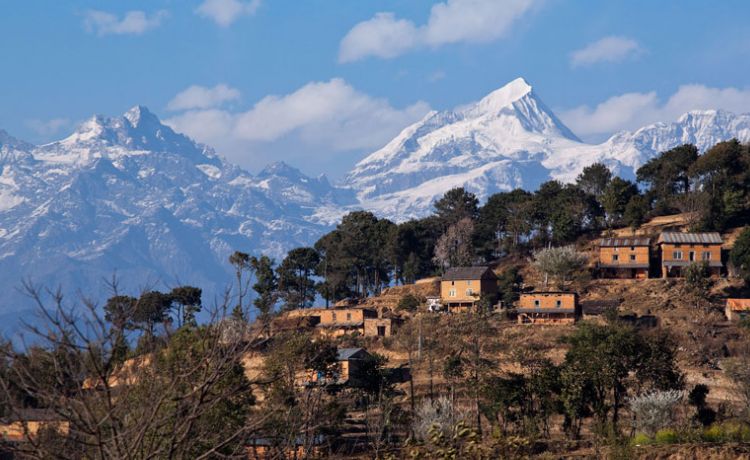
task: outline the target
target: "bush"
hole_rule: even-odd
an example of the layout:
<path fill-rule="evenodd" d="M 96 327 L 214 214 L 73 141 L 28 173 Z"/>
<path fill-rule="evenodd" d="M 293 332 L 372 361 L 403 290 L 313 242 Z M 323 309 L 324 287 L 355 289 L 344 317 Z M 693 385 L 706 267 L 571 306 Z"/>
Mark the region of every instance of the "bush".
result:
<path fill-rule="evenodd" d="M 720 425 L 714 425 L 704 430 L 702 436 L 702 440 L 706 442 L 716 443 L 724 441 L 724 434 L 723 430 Z"/>
<path fill-rule="evenodd" d="M 652 439 L 647 435 L 643 433 L 638 433 L 632 438 L 631 443 L 632 445 L 637 446 L 647 445 L 652 443 Z"/>
<path fill-rule="evenodd" d="M 407 294 L 400 299 L 396 310 L 403 311 L 415 312 L 421 303 L 421 300 L 416 296 L 412 294 Z"/>
<path fill-rule="evenodd" d="M 669 427 L 674 420 L 674 415 L 678 406 L 684 397 L 684 392 L 676 390 L 669 390 L 665 391 L 654 391 L 637 396 L 630 399 L 629 404 L 632 411 L 635 415 L 638 428 L 649 434 L 652 434 L 663 428 Z"/>
<path fill-rule="evenodd" d="M 703 441 L 716 443 L 721 442 L 746 442 L 750 441 L 750 426 L 744 423 L 731 421 L 719 424 L 715 424 L 704 430 L 701 437 Z"/>
<path fill-rule="evenodd" d="M 670 429 L 662 429 L 657 432 L 654 438 L 655 443 L 660 444 L 673 444 L 678 442 L 678 435 L 674 430 Z"/>

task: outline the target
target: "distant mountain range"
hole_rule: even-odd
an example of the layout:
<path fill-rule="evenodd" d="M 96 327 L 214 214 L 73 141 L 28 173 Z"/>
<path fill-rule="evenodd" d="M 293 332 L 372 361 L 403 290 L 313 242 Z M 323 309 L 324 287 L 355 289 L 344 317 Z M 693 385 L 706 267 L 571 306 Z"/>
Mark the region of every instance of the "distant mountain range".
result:
<path fill-rule="evenodd" d="M 311 244 L 350 210 L 366 209 L 398 221 L 430 214 L 433 201 L 452 187 L 463 186 L 484 198 L 495 192 L 521 187 L 531 189 L 551 178 L 571 182 L 585 165 L 600 161 L 625 176 L 659 152 L 690 141 L 702 150 L 731 137 L 750 141 L 750 114 L 737 115 L 720 111 L 691 111 L 675 122 L 654 124 L 632 132 L 621 132 L 599 145 L 584 144 L 550 111 L 523 79 L 517 79 L 474 104 L 453 111 L 433 112 L 406 129 L 384 147 L 361 160 L 339 185 L 334 186 L 323 176 L 313 178 L 284 163 L 271 164 L 256 176 L 226 161 L 210 148 L 174 131 L 140 105 L 117 117 L 93 116 L 66 139 L 37 147 L 0 131 L 0 321 L 12 328 L 17 318 L 28 311 L 31 303 L 16 290 L 24 278 L 49 287 L 63 286 L 69 293 L 82 292 L 104 300 L 103 281 L 116 273 L 126 291 L 151 286 L 160 290 L 181 283 L 203 286 L 209 304 L 231 279 L 226 259 L 232 251 L 263 252 L 279 258 L 291 247 Z"/>
<path fill-rule="evenodd" d="M 627 177 L 634 177 L 634 170 L 660 152 L 684 143 L 695 143 L 702 151 L 718 142 L 736 137 L 744 141 L 750 140 L 750 114 L 736 115 L 727 112 L 711 110 L 689 112 L 675 122 L 649 125 L 634 132 L 619 132 L 600 145 L 585 144 L 548 109 L 526 81 L 520 78 L 491 93 L 477 103 L 452 111 L 429 113 L 420 121 L 408 127 L 384 147 L 360 161 L 346 178 L 346 184 L 354 189 L 363 207 L 395 219 L 422 216 L 429 211 L 434 200 L 452 187 L 463 186 L 483 199 L 494 193 L 519 188 L 535 189 L 540 183 L 550 179 L 572 182 L 584 167 L 595 162 L 604 162 L 615 172 Z"/>

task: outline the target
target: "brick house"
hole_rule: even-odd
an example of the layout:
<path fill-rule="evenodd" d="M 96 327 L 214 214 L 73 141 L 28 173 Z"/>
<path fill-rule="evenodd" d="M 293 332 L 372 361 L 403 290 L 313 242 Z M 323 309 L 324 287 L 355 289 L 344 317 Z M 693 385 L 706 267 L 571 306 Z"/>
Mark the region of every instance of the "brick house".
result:
<path fill-rule="evenodd" d="M 518 324 L 574 324 L 581 316 L 581 310 L 578 301 L 577 293 L 554 291 L 543 292 L 521 293 L 516 309 Z"/>
<path fill-rule="evenodd" d="M 392 335 L 399 323 L 399 318 L 379 316 L 377 309 L 362 307 L 334 307 L 332 308 L 315 308 L 294 310 L 287 313 L 287 318 L 307 318 L 307 324 L 313 327 L 323 335 L 329 337 L 337 337 L 354 333 L 369 337 L 383 337 Z"/>
<path fill-rule="evenodd" d="M 628 278 L 643 279 L 648 278 L 649 274 L 650 254 L 650 238 L 604 238 L 599 241 L 599 253 L 598 266 L 600 274 L 603 278 L 617 278 L 624 279 Z"/>
<path fill-rule="evenodd" d="M 494 272 L 488 267 L 478 266 L 480 267 L 456 267 L 448 269 L 441 279 L 441 292 L 440 296 L 442 305 L 451 312 L 458 312 L 467 311 L 476 305 L 482 296 L 487 295 L 496 295 L 498 286 L 497 288 L 498 279 Z"/>
<path fill-rule="evenodd" d="M 660 235 L 657 243 L 660 248 L 662 277 L 681 277 L 685 268 L 693 263 L 707 262 L 711 275 L 719 276 L 723 267 L 721 250 L 722 244 L 722 239 L 719 233 L 714 232 L 706 233 L 687 233 L 665 232 Z"/>

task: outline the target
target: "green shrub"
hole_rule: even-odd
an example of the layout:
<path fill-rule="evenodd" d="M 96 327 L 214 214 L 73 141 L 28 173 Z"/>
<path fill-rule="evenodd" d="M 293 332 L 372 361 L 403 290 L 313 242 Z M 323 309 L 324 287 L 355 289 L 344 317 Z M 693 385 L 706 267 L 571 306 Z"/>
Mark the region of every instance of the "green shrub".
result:
<path fill-rule="evenodd" d="M 707 442 L 716 443 L 724 441 L 724 431 L 720 425 L 716 424 L 704 430 L 702 434 L 702 441 Z"/>
<path fill-rule="evenodd" d="M 631 445 L 636 446 L 652 444 L 652 439 L 647 435 L 643 433 L 637 433 L 631 440 Z"/>
<path fill-rule="evenodd" d="M 419 306 L 421 302 L 420 298 L 412 294 L 407 294 L 400 299 L 396 310 L 403 311 L 415 312 Z"/>
<path fill-rule="evenodd" d="M 677 443 L 678 439 L 678 435 L 674 430 L 670 429 L 663 429 L 656 432 L 654 439 L 655 443 L 660 444 L 672 444 Z"/>
<path fill-rule="evenodd" d="M 744 442 L 750 440 L 750 427 L 744 423 L 738 422 L 730 421 L 722 424 L 721 426 L 724 432 L 724 436 L 726 440 L 738 442 Z"/>

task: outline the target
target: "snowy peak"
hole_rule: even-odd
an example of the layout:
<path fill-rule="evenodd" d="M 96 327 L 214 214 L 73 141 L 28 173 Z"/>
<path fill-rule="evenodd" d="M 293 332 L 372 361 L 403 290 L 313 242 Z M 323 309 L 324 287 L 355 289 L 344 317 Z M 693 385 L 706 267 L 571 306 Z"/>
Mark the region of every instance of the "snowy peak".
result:
<path fill-rule="evenodd" d="M 524 78 L 517 78 L 504 86 L 492 92 L 483 98 L 476 104 L 476 108 L 484 112 L 497 112 L 509 106 L 523 97 L 529 96 L 532 92 L 532 87 Z"/>
<path fill-rule="evenodd" d="M 108 117 L 96 115 L 85 121 L 68 138 L 43 146 L 43 154 L 66 161 L 74 162 L 102 156 L 113 158 L 145 152 L 176 152 L 195 164 L 216 164 L 215 153 L 206 147 L 198 144 L 186 136 L 175 132 L 160 121 L 158 117 L 143 106 L 137 105 L 118 117 Z M 60 152 L 69 153 L 64 158 L 60 156 Z"/>
<path fill-rule="evenodd" d="M 31 144 L 16 138 L 10 135 L 6 130 L 0 129 L 0 150 L 14 150 L 27 151 L 33 149 L 34 146 Z"/>

